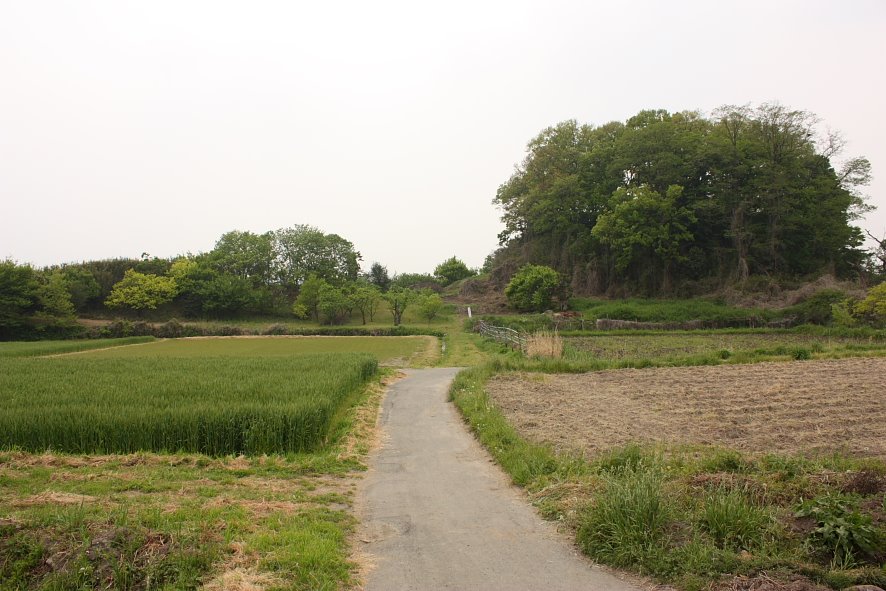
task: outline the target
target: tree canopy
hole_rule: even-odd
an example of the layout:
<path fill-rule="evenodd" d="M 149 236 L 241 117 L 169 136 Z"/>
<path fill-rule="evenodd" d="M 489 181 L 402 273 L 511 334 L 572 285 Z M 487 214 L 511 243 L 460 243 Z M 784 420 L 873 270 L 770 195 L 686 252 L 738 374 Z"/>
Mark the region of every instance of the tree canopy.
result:
<path fill-rule="evenodd" d="M 496 258 L 550 265 L 571 279 L 574 290 L 598 294 L 619 286 L 650 294 L 670 291 L 675 281 L 742 281 L 752 274 L 800 276 L 825 270 L 848 275 L 858 269 L 863 257 L 860 230 L 850 224 L 866 207 L 857 189 L 870 181 L 870 164 L 863 158 L 851 158 L 839 167 L 835 161 L 842 144 L 837 136 L 817 137 L 815 116 L 773 103 L 754 108 L 726 106 L 707 118 L 695 112 L 642 111 L 625 122 L 612 122 L 598 127 L 570 120 L 544 130 L 529 142 L 525 160 L 497 192 L 494 203 L 500 207 L 505 228 L 499 237 L 503 247 Z"/>

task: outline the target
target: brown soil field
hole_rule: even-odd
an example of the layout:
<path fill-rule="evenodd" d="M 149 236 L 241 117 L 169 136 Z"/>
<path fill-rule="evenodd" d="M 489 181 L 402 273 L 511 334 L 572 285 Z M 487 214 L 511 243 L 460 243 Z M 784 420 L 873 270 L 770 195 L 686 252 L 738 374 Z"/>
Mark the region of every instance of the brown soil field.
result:
<path fill-rule="evenodd" d="M 559 451 L 581 451 L 590 455 L 628 443 L 705 444 L 732 448 L 753 454 L 768 453 L 814 455 L 835 452 L 886 459 L 886 358 L 852 358 L 848 359 L 690 367 L 610 370 L 577 375 L 508 374 L 494 378 L 486 387 L 492 399 L 522 435 L 535 442 L 549 443 Z"/>

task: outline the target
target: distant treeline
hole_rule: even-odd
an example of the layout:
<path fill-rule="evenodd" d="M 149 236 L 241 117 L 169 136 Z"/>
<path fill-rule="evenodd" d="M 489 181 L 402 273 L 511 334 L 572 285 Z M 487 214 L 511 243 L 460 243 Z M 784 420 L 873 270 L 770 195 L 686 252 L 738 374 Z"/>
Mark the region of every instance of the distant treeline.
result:
<path fill-rule="evenodd" d="M 304 224 L 260 234 L 236 230 L 223 234 L 210 252 L 182 255 L 166 259 L 145 255 L 140 259 L 108 259 L 53 266 L 39 269 L 9 261 L 0 261 L 0 340 L 80 336 L 90 335 L 76 320 L 76 316 L 129 316 L 137 319 L 200 318 L 227 319 L 246 316 L 296 316 L 327 324 L 347 324 L 356 315 L 360 323 L 371 322 L 379 307 L 391 308 L 394 324 L 399 324 L 407 306 L 416 308 L 419 316 L 430 323 L 443 309 L 443 302 L 435 292 L 452 282 L 475 274 L 454 256 L 438 265 L 434 274 L 406 274 L 390 276 L 386 267 L 374 262 L 365 274 L 360 269 L 361 255 L 349 240 Z"/>
<path fill-rule="evenodd" d="M 870 181 L 870 163 L 864 158 L 846 159 L 838 168 L 834 161 L 843 147 L 839 136 L 816 137 L 814 115 L 775 104 L 765 104 L 756 108 L 726 106 L 706 118 L 695 112 L 642 111 L 624 123 L 612 122 L 598 127 L 567 121 L 543 131 L 529 143 L 526 158 L 510 179 L 499 188 L 494 202 L 502 209 L 505 229 L 499 236 L 501 245 L 490 265 L 504 279 L 525 263 L 550 265 L 569 278 L 575 294 L 620 294 L 707 293 L 726 283 L 743 282 L 750 276 L 801 277 L 823 272 L 855 277 L 871 264 L 862 248 L 862 233 L 852 222 L 868 209 L 857 189 Z"/>

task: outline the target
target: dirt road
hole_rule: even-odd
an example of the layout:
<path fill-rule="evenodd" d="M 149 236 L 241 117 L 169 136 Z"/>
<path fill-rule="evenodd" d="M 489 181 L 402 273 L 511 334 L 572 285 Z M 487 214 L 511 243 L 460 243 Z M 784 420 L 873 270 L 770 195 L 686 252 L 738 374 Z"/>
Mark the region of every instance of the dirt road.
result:
<path fill-rule="evenodd" d="M 593 590 L 636 591 L 637 588 L 596 567 L 582 557 L 552 525 L 539 518 L 463 425 L 459 414 L 447 400 L 448 388 L 458 369 L 407 370 L 408 377 L 393 385 L 387 395 L 382 412 L 382 447 L 374 455 L 360 495 L 363 530 L 359 538 L 372 566 L 366 588 L 370 591 L 442 589 L 525 590 Z"/>

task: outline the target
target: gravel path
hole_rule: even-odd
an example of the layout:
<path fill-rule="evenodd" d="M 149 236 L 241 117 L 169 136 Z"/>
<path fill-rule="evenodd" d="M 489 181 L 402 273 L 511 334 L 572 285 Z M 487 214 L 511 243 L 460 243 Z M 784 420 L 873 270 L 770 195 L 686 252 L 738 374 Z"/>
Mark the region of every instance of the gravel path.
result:
<path fill-rule="evenodd" d="M 381 423 L 383 444 L 373 457 L 359 497 L 363 526 L 359 537 L 371 568 L 366 588 L 370 591 L 423 589 L 543 590 L 593 590 L 634 591 L 638 589 L 590 563 L 549 523 L 541 520 L 472 436 L 447 398 L 448 388 L 458 369 L 407 370 L 407 377 L 393 385 L 385 398 Z"/>

